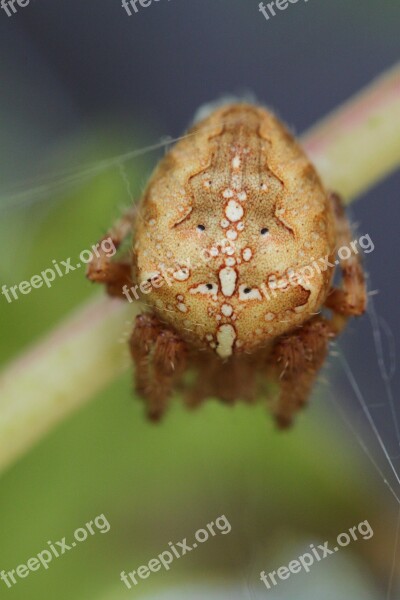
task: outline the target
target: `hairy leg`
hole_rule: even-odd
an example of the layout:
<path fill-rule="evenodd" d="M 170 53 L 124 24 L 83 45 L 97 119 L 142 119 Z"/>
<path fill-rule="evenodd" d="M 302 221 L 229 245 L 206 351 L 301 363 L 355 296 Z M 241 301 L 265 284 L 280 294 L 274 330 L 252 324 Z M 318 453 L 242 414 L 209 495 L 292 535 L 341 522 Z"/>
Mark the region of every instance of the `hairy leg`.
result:
<path fill-rule="evenodd" d="M 353 251 L 348 259 L 340 259 L 340 265 L 342 273 L 343 284 L 341 289 L 333 288 L 330 292 L 324 305 L 334 312 L 333 323 L 338 333 L 346 323 L 348 317 L 353 316 L 359 316 L 365 312 L 367 296 L 366 290 L 365 279 L 359 255 Z M 337 235 L 337 243 L 339 247 L 343 246 L 351 248 L 352 234 L 350 225 L 348 220 L 340 197 L 336 194 L 330 194 L 334 207 L 336 219 Z"/>
<path fill-rule="evenodd" d="M 135 326 L 130 343 L 131 354 L 136 368 L 136 387 L 137 391 L 147 404 L 147 413 L 149 418 L 154 421 L 160 420 L 166 410 L 169 398 L 176 384 L 181 377 L 186 367 L 186 346 L 175 333 L 164 326 L 153 314 L 142 314 L 136 318 Z"/>
<path fill-rule="evenodd" d="M 190 408 L 195 408 L 208 398 L 216 398 L 224 403 L 232 405 L 239 400 L 249 403 L 254 402 L 257 396 L 256 378 L 262 363 L 253 356 L 249 357 L 246 355 L 233 357 L 229 360 L 223 361 L 213 353 L 200 352 L 191 356 L 191 363 L 194 373 L 194 380 L 186 387 L 184 399 L 186 405 Z"/>
<path fill-rule="evenodd" d="M 113 261 L 109 251 L 104 249 L 103 242 L 111 240 L 116 250 L 120 247 L 124 240 L 131 234 L 133 222 L 136 212 L 136 207 L 133 207 L 119 220 L 99 242 L 97 245 L 99 256 L 94 256 L 87 269 L 87 276 L 90 281 L 104 284 L 109 295 L 124 298 L 122 291 L 124 286 L 132 287 L 133 283 L 131 275 L 131 262 L 128 258 L 123 258 L 118 261 Z"/>
<path fill-rule="evenodd" d="M 367 296 L 366 292 L 365 279 L 359 255 L 353 251 L 348 259 L 340 259 L 343 283 L 341 289 L 333 288 L 328 296 L 324 306 L 332 310 L 333 314 L 330 320 L 318 315 L 290 334 L 282 336 L 275 343 L 270 360 L 270 367 L 279 384 L 280 392 L 278 401 L 275 407 L 275 416 L 280 427 L 286 427 L 291 424 L 294 414 L 306 403 L 317 375 L 325 360 L 328 351 L 329 341 L 339 334 L 345 326 L 349 317 L 361 315 L 365 311 Z M 335 194 L 330 194 L 335 209 L 338 248 L 343 246 L 351 248 L 352 237 L 351 228 L 340 197 Z"/>
<path fill-rule="evenodd" d="M 184 387 L 184 402 L 188 408 L 196 408 L 202 404 L 207 399 L 216 396 L 213 383 L 218 374 L 222 362 L 216 360 L 215 356 L 209 353 L 201 352 L 193 356 L 193 363 L 194 371 L 193 375 L 194 379 L 188 385 Z"/>
<path fill-rule="evenodd" d="M 279 395 L 273 410 L 279 428 L 285 428 L 291 425 L 294 416 L 306 403 L 317 375 L 324 362 L 328 352 L 329 341 L 335 336 L 329 323 L 324 317 L 318 315 L 307 322 L 302 327 L 280 337 L 275 343 L 269 361 L 270 374 L 279 387 Z"/>

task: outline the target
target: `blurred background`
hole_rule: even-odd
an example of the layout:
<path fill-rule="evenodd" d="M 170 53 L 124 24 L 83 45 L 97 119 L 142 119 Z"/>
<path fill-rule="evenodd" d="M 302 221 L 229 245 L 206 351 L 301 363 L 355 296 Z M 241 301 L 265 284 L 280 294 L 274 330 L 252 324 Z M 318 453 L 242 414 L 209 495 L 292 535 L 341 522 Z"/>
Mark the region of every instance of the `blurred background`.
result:
<path fill-rule="evenodd" d="M 383 480 L 385 476 L 398 494 L 399 487 L 358 404 L 354 388 L 337 357 L 331 356 L 313 395 L 311 405 L 288 434 L 277 433 L 262 407 L 223 407 L 212 400 L 196 413 L 186 413 L 177 401 L 159 428 L 145 422 L 141 403 L 132 397 L 129 372 L 83 409 L 71 417 L 0 478 L 0 570 L 9 571 L 44 549 L 48 541 L 71 537 L 74 530 L 104 512 L 112 527 L 107 535 L 97 535 L 10 589 L 0 580 L 1 599 L 113 600 L 134 597 L 158 600 L 212 598 L 340 599 L 386 599 L 393 563 L 392 598 L 399 597 L 399 555 L 394 556 L 398 505 Z M 392 0 L 301 0 L 268 21 L 259 13 L 257 0 L 159 0 L 129 17 L 118 0 L 33 0 L 10 18 L 0 9 L 0 284 L 14 285 L 69 257 L 74 257 L 97 241 L 132 198 L 138 198 L 163 149 L 149 152 L 97 172 L 98 161 L 142 148 L 184 131 L 200 105 L 223 95 L 250 92 L 273 109 L 299 134 L 399 60 L 400 5 Z M 351 216 L 359 234 L 370 234 L 376 249 L 365 258 L 370 290 L 379 290 L 369 314 L 350 325 L 335 351 L 345 357 L 391 457 L 399 454 L 387 394 L 399 395 L 399 373 L 392 367 L 390 382 L 383 380 L 379 362 L 392 363 L 400 325 L 398 260 L 400 245 L 398 233 L 400 173 L 395 173 L 351 206 Z M 11 304 L 0 296 L 0 361 L 3 366 L 96 292 L 77 270 L 48 288 L 39 289 Z M 315 567 L 309 575 L 295 575 L 271 592 L 259 581 L 260 570 L 272 571 L 307 551 L 309 544 L 321 544 L 367 519 L 375 532 L 372 540 L 356 542 Z M 121 571 L 133 571 L 166 549 L 169 541 L 180 541 L 224 513 L 232 526 L 231 534 L 218 536 L 129 591 L 119 580 Z M 378 323 L 382 336 L 382 351 L 376 344 Z M 395 471 L 400 472 L 400 461 L 394 457 Z"/>

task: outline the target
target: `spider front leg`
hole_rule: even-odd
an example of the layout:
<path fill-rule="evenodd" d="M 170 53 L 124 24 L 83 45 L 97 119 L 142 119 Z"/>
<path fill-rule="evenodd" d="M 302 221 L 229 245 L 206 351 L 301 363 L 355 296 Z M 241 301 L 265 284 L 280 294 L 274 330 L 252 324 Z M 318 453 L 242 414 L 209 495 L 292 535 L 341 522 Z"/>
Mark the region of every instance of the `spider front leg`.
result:
<path fill-rule="evenodd" d="M 130 342 L 131 353 L 136 369 L 136 388 L 147 404 L 147 413 L 149 418 L 154 421 L 160 420 L 167 408 L 168 400 L 176 384 L 185 371 L 187 354 L 186 347 L 183 341 L 171 330 L 165 327 L 154 315 L 142 314 L 136 318 L 135 327 Z"/>
<path fill-rule="evenodd" d="M 123 298 L 125 297 L 122 291 L 124 286 L 132 287 L 133 283 L 131 274 L 132 266 L 131 262 L 128 258 L 124 257 L 117 261 L 113 261 L 108 249 L 105 249 L 106 241 L 108 246 L 111 240 L 116 252 L 123 242 L 132 232 L 133 221 L 136 213 L 136 208 L 134 207 L 121 218 L 97 244 L 97 253 L 88 265 L 87 272 L 87 278 L 93 282 L 105 284 L 108 295 Z"/>
<path fill-rule="evenodd" d="M 279 386 L 279 395 L 273 411 L 277 423 L 280 428 L 288 428 L 292 423 L 293 417 L 306 403 L 317 375 L 324 362 L 328 352 L 329 341 L 334 337 L 330 324 L 324 317 L 318 315 L 307 322 L 300 328 L 288 334 L 283 335 L 275 342 L 270 359 L 269 368 L 273 378 Z"/>
<path fill-rule="evenodd" d="M 367 296 L 364 273 L 359 255 L 355 253 L 352 244 L 352 234 L 350 224 L 348 220 L 340 197 L 336 194 L 331 194 L 331 199 L 333 203 L 335 212 L 337 236 L 337 245 L 343 247 L 349 248 L 353 249 L 348 259 L 340 259 L 340 267 L 342 272 L 343 284 L 341 289 L 333 288 L 330 292 L 325 302 L 325 306 L 334 312 L 333 322 L 338 332 L 344 327 L 348 317 L 353 316 L 358 316 L 364 313 L 366 308 Z"/>

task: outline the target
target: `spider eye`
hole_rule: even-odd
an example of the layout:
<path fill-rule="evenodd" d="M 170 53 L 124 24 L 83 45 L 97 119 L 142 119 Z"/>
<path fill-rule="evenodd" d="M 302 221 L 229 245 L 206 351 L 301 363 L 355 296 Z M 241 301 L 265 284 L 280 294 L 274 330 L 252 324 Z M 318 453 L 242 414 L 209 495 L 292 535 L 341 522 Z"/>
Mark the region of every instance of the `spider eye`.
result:
<path fill-rule="evenodd" d="M 249 294 L 251 292 L 251 288 L 248 287 L 243 290 L 243 291 L 245 294 Z"/>
<path fill-rule="evenodd" d="M 206 229 L 204 225 L 201 224 L 197 226 L 197 230 L 203 232 L 201 231 L 205 231 L 205 229 Z"/>
<path fill-rule="evenodd" d="M 269 232 L 268 228 L 262 228 L 261 231 L 261 235 L 265 236 Z"/>
<path fill-rule="evenodd" d="M 208 290 L 212 290 L 213 289 L 213 285 L 211 283 L 207 283 L 209 284 L 206 284 L 206 286 Z"/>

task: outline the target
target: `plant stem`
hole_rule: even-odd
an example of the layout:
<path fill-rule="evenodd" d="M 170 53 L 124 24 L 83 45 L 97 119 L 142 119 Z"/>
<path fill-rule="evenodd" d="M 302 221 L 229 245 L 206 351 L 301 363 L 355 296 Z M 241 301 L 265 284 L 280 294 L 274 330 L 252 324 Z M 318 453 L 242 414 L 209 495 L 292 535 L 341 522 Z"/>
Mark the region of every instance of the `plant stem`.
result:
<path fill-rule="evenodd" d="M 121 340 L 122 335 L 130 329 L 132 320 L 142 309 L 139 303 L 131 305 L 104 297 L 92 301 L 77 311 L 42 341 L 5 369 L 0 376 L 0 470 L 5 469 L 72 412 L 82 406 L 126 369 L 129 364 L 126 346 Z M 327 188 L 338 191 L 349 201 L 379 181 L 400 164 L 400 65 L 398 65 L 314 127 L 302 138 L 305 148 L 317 167 Z"/>
<path fill-rule="evenodd" d="M 124 332 L 131 328 L 132 306 L 106 297 L 96 297 L 68 318 L 42 341 L 6 368 L 0 376 L 0 471 L 13 461 L 73 411 L 82 405 L 121 373 L 129 364 L 126 354 L 126 344 L 122 339 Z M 139 306 L 135 304 L 133 312 L 139 312 Z"/>
<path fill-rule="evenodd" d="M 349 202 L 400 166 L 400 64 L 391 69 L 360 93 L 313 127 L 302 139 L 304 147 L 316 166 L 326 187 L 339 192 Z"/>

